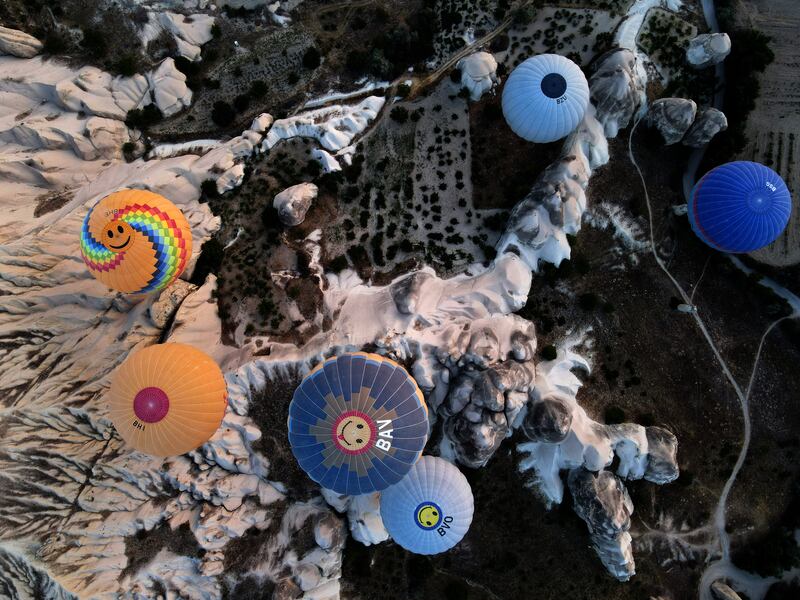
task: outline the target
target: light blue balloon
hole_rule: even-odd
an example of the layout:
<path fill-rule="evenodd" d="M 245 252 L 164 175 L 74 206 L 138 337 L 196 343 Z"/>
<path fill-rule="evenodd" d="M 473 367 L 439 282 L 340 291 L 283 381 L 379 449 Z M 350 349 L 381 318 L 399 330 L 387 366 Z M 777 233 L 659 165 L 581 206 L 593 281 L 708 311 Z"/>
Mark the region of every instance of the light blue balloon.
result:
<path fill-rule="evenodd" d="M 588 106 L 590 95 L 587 81 L 579 66 L 565 57 L 554 54 L 541 54 L 524 61 L 511 73 L 504 87 L 502 98 L 502 108 L 507 123 L 517 135 L 531 142 L 544 143 L 555 141 L 564 137 L 573 131 L 581 121 Z"/>
<path fill-rule="evenodd" d="M 441 553 L 455 546 L 466 534 L 472 521 L 474 506 L 470 485 L 459 469 L 444 459 L 424 455 L 400 482 L 386 489 L 381 493 L 380 510 L 383 523 L 391 537 L 402 547 L 414 553 L 427 555 Z"/>

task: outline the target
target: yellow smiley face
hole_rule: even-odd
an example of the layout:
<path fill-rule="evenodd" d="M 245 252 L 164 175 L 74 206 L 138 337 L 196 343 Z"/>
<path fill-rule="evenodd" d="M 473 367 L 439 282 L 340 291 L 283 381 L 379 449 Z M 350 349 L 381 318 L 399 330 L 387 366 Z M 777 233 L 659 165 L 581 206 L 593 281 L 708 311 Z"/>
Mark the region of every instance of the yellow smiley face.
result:
<path fill-rule="evenodd" d="M 417 525 L 426 530 L 433 529 L 438 526 L 442 519 L 441 510 L 437 505 L 431 502 L 421 504 L 417 509 L 415 517 L 416 516 Z"/>
<path fill-rule="evenodd" d="M 102 243 L 109 250 L 115 253 L 121 252 L 130 248 L 135 238 L 135 231 L 127 222 L 120 220 L 116 220 L 109 223 L 103 230 Z"/>
<path fill-rule="evenodd" d="M 342 449 L 352 452 L 357 452 L 363 450 L 372 442 L 373 434 L 372 430 L 366 419 L 358 415 L 351 415 L 340 420 L 335 429 L 336 440 Z"/>

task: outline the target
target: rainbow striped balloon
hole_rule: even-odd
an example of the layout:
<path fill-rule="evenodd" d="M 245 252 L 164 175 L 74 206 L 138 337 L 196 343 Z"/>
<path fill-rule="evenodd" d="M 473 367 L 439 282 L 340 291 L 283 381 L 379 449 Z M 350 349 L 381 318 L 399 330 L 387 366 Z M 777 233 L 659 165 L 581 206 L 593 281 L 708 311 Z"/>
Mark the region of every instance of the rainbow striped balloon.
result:
<path fill-rule="evenodd" d="M 93 276 L 111 288 L 125 293 L 140 294 L 162 290 L 182 274 L 191 255 L 192 245 L 191 230 L 187 221 L 180 210 L 166 198 L 149 191 L 125 189 L 111 194 L 100 201 L 89 212 L 83 222 L 80 239 L 81 256 Z"/>

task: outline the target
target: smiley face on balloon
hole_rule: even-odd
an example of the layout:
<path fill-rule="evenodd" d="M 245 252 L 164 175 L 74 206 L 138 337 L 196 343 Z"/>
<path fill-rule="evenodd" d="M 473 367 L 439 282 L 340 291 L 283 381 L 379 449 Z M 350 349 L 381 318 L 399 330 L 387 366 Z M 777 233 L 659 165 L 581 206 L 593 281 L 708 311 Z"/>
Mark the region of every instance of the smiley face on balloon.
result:
<path fill-rule="evenodd" d="M 127 222 L 120 220 L 114 220 L 105 227 L 105 235 L 102 239 L 102 244 L 112 252 L 117 253 L 130 248 L 135 238 L 135 230 Z"/>

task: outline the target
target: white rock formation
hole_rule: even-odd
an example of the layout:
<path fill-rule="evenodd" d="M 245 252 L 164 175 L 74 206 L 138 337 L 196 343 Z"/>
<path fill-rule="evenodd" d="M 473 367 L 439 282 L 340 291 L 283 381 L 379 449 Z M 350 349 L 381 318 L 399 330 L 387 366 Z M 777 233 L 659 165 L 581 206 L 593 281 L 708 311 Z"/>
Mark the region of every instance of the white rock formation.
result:
<path fill-rule="evenodd" d="M 350 145 L 353 140 L 377 115 L 385 103 L 385 98 L 377 96 L 370 96 L 355 105 L 337 105 L 316 109 L 288 118 L 275 120 L 262 145 L 262 150 L 268 151 L 281 140 L 293 137 L 305 137 L 317 140 L 328 151 L 339 151 Z"/>
<path fill-rule="evenodd" d="M 165 11 L 148 11 L 148 22 L 143 28 L 141 34 L 143 44 L 146 46 L 149 41 L 156 38 L 163 31 L 167 31 L 172 35 L 176 43 L 178 52 L 184 57 L 194 61 L 200 58 L 201 46 L 212 39 L 211 29 L 215 21 L 213 16 L 201 13 L 186 15 Z"/>
<path fill-rule="evenodd" d="M 339 495 L 332 491 L 322 488 L 321 492 L 327 503 L 340 513 L 346 513 L 351 533 L 354 539 L 365 545 L 371 545 L 380 543 L 390 538 L 383 524 L 380 513 L 380 493 L 376 493 L 353 496 Z"/>
<path fill-rule="evenodd" d="M 245 174 L 245 168 L 243 164 L 235 164 L 218 177 L 216 181 L 217 189 L 218 193 L 222 194 L 235 188 L 241 185 Z"/>
<path fill-rule="evenodd" d="M 318 193 L 318 189 L 316 185 L 312 183 L 302 183 L 290 187 L 277 194 L 274 198 L 273 202 L 273 206 L 277 212 L 282 223 L 287 226 L 293 226 L 298 225 L 304 221 L 307 212 L 316 198 Z"/>
<path fill-rule="evenodd" d="M 694 121 L 697 108 L 696 103 L 692 100 L 680 98 L 661 98 L 652 103 L 648 113 L 647 120 L 649 125 L 656 128 L 663 137 L 665 145 L 670 145 L 680 142 Z"/>
<path fill-rule="evenodd" d="M 615 138 L 619 129 L 627 127 L 635 116 L 640 115 L 646 106 L 646 93 L 647 76 L 642 60 L 629 49 L 616 49 L 610 51 L 598 60 L 598 67 L 589 80 L 591 100 L 597 110 L 597 119 L 603 125 L 606 137 Z"/>
<path fill-rule="evenodd" d="M 0 54 L 8 54 L 22 58 L 31 58 L 38 54 L 42 49 L 43 45 L 37 38 L 21 31 L 0 26 Z"/>
<path fill-rule="evenodd" d="M 696 117 L 694 122 L 684 137 L 682 143 L 687 146 L 695 148 L 699 148 L 704 146 L 710 142 L 713 137 L 722 131 L 726 130 L 728 125 L 727 119 L 724 113 L 713 107 L 709 107 L 699 112 Z"/>
<path fill-rule="evenodd" d="M 268 113 L 263 113 L 256 117 L 255 117 L 251 124 L 250 129 L 251 130 L 259 133 L 264 134 L 269 130 L 272 125 L 274 121 L 273 117 Z"/>
<path fill-rule="evenodd" d="M 699 35 L 691 40 L 686 51 L 687 62 L 696 69 L 703 69 L 717 64 L 723 61 L 731 51 L 731 41 L 727 33 L 709 33 Z"/>
<path fill-rule="evenodd" d="M 497 63 L 494 57 L 489 52 L 478 52 L 461 59 L 455 67 L 460 69 L 462 75 L 461 82 L 461 86 L 469 91 L 471 100 L 476 101 L 486 92 L 490 90 L 499 81 L 496 75 Z"/>
<path fill-rule="evenodd" d="M 148 76 L 148 80 L 153 91 L 155 103 L 165 116 L 170 116 L 188 107 L 192 99 L 192 91 L 186 86 L 186 76 L 176 68 L 173 58 L 167 58 L 152 72 Z"/>

